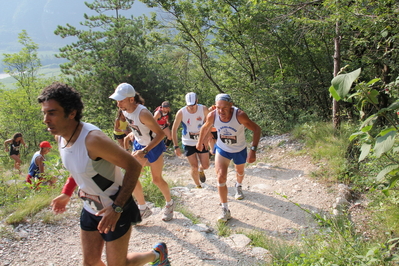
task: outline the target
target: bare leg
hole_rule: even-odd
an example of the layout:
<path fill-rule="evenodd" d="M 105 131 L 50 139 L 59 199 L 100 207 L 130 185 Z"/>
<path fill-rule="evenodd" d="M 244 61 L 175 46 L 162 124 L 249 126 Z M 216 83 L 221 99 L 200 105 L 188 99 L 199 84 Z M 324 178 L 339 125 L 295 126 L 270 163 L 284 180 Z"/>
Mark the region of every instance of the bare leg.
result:
<path fill-rule="evenodd" d="M 193 180 L 197 187 L 200 186 L 199 174 L 198 161 L 196 153 L 193 154 L 187 157 L 187 159 L 190 165 L 190 172 Z"/>
<path fill-rule="evenodd" d="M 156 259 L 154 252 L 150 251 L 137 253 L 139 252 L 129 253 L 128 255 L 128 246 L 131 233 L 131 227 L 128 232 L 123 236 L 117 239 L 112 241 L 106 242 L 106 248 L 107 264 L 110 265 L 120 266 L 130 265 L 134 266 L 139 265 L 143 265 L 147 263 L 152 262 Z"/>
<path fill-rule="evenodd" d="M 17 155 L 14 154 L 14 155 L 9 156 L 15 161 L 14 164 L 14 168 L 18 170 L 19 173 L 21 173 L 20 168 L 20 166 L 22 162 L 20 158 L 20 155 L 19 154 Z"/>
<path fill-rule="evenodd" d="M 102 262 L 101 258 L 102 250 L 104 245 L 104 241 L 98 231 L 87 231 L 81 230 L 81 242 L 83 254 L 83 265 L 86 266 L 105 266 L 104 262 Z"/>
<path fill-rule="evenodd" d="M 216 153 L 215 158 L 215 168 L 218 181 L 218 190 L 221 203 L 227 203 L 227 200 L 228 190 L 226 185 L 227 179 L 228 165 L 229 167 L 230 160 L 222 156 L 218 153 Z"/>
<path fill-rule="evenodd" d="M 152 163 L 150 163 L 152 178 L 153 183 L 160 189 L 167 203 L 171 201 L 170 189 L 166 181 L 163 179 L 162 174 L 163 165 L 164 165 L 163 155 L 161 155 L 158 159 L 158 160 Z"/>

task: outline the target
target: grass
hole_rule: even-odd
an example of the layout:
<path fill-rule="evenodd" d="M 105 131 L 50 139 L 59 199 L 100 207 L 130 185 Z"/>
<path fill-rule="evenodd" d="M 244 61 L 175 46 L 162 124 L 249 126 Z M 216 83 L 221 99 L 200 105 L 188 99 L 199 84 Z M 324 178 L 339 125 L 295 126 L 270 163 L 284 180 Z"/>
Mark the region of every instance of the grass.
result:
<path fill-rule="evenodd" d="M 332 216 L 327 214 L 320 216 L 314 215 L 312 219 L 317 219 L 320 226 L 317 230 L 305 232 L 292 241 L 272 237 L 262 231 L 251 231 L 241 232 L 250 238 L 252 246 L 265 248 L 270 252 L 272 260 L 271 265 L 285 265 L 289 266 L 302 265 L 397 265 L 399 261 L 397 249 L 399 241 L 399 191 L 393 189 L 388 198 L 379 192 L 377 188 L 369 189 L 367 196 L 369 203 L 366 210 L 361 213 L 365 213 L 364 224 L 355 225 L 348 215 Z M 322 172 L 315 173 L 315 177 L 331 182 L 339 182 L 343 173 L 348 177 L 344 180 L 361 188 L 367 184 L 348 170 L 347 157 L 348 137 L 351 132 L 350 126 L 343 126 L 340 131 L 333 130 L 329 124 L 320 123 L 313 125 L 304 125 L 295 129 L 293 135 L 306 143 L 306 152 L 310 154 L 314 160 L 321 163 Z M 0 199 L 2 203 L 0 217 L 10 224 L 16 224 L 28 220 L 40 220 L 47 223 L 53 223 L 56 218 L 49 212 L 45 211 L 54 195 L 59 192 L 59 188 L 52 190 L 42 189 L 38 191 L 31 190 L 20 182 L 16 182 L 6 186 L 8 180 L 19 179 L 9 171 L 5 171 L 3 166 L 0 182 Z M 165 200 L 158 187 L 153 184 L 149 168 L 145 166 L 141 179 L 146 200 L 152 202 L 158 207 L 164 207 Z M 222 237 L 227 237 L 236 232 L 228 223 L 218 222 L 216 226 L 217 234 Z M 176 210 L 182 213 L 195 224 L 199 223 L 201 219 L 181 204 L 177 204 Z M 375 161 L 369 160 L 367 168 L 359 168 L 363 175 L 363 179 L 368 179 L 367 174 L 377 172 L 367 170 L 377 168 Z M 0 235 L 5 237 L 13 233 L 8 228 L 0 230 Z"/>

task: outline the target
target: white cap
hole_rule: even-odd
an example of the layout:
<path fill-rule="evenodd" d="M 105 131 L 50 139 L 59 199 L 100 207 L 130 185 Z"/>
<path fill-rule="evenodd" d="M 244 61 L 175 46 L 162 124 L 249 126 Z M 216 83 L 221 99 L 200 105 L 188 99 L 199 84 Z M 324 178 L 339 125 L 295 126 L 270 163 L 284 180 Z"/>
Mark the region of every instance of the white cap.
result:
<path fill-rule="evenodd" d="M 127 83 L 122 83 L 120 84 L 119 84 L 115 90 L 115 91 L 109 98 L 119 101 L 123 100 L 128 97 L 134 97 L 136 94 L 134 89 L 133 86 Z"/>
<path fill-rule="evenodd" d="M 192 92 L 188 93 L 187 93 L 185 97 L 186 103 L 188 106 L 195 105 L 197 100 L 197 98 L 196 93 Z"/>

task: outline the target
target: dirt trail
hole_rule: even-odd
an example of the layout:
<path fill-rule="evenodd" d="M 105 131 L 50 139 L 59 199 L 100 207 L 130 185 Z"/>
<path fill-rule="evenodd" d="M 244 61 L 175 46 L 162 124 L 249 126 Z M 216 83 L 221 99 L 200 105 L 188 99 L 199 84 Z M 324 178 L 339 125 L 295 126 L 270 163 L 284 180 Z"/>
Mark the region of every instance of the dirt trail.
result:
<path fill-rule="evenodd" d="M 164 178 L 182 185 L 172 188 L 173 195 L 177 197 L 181 205 L 195 215 L 201 222 L 195 225 L 181 213 L 175 211 L 175 219 L 169 222 L 162 222 L 160 208 L 153 208 L 154 214 L 139 225 L 134 226 L 129 249 L 133 251 L 147 251 L 155 242 L 164 241 L 169 247 L 171 265 L 254 265 L 266 263 L 269 257 L 267 250 L 251 246 L 243 233 L 254 230 L 263 232 L 269 236 L 289 241 L 296 241 L 297 236 L 304 232 L 313 232 L 317 230 L 317 226 L 310 216 L 292 203 L 292 201 L 313 212 L 330 211 L 336 196 L 333 187 L 327 188 L 308 177 L 317 168 L 306 155 L 294 156 L 291 151 L 301 149 L 301 145 L 290 141 L 288 135 L 262 138 L 258 153 L 258 161 L 246 168 L 243 186 L 245 199 L 240 201 L 234 199 L 235 172 L 232 166 L 229 171 L 227 184 L 229 188 L 229 206 L 233 218 L 227 223 L 234 233 L 228 237 L 217 236 L 217 218 L 220 214 L 219 200 L 213 162 L 206 172 L 207 180 L 202 189 L 196 189 L 190 177 L 189 166 L 185 158 L 178 158 L 170 153 L 165 155 Z M 0 242 L 0 265 L 80 265 L 81 259 L 78 218 L 80 201 L 75 198 L 68 211 L 57 223 L 50 225 L 39 222 L 23 224 L 13 230 L 20 239 L 15 241 L 3 237 Z"/>

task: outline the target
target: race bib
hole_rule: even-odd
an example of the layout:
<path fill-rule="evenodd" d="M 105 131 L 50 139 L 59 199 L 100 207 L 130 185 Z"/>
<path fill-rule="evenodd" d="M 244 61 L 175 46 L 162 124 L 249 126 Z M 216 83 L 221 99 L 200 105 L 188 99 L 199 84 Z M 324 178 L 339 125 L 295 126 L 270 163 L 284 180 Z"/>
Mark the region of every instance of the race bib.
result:
<path fill-rule="evenodd" d="M 233 145 L 237 143 L 237 137 L 235 136 L 220 135 L 220 139 L 224 144 L 229 145 Z"/>

